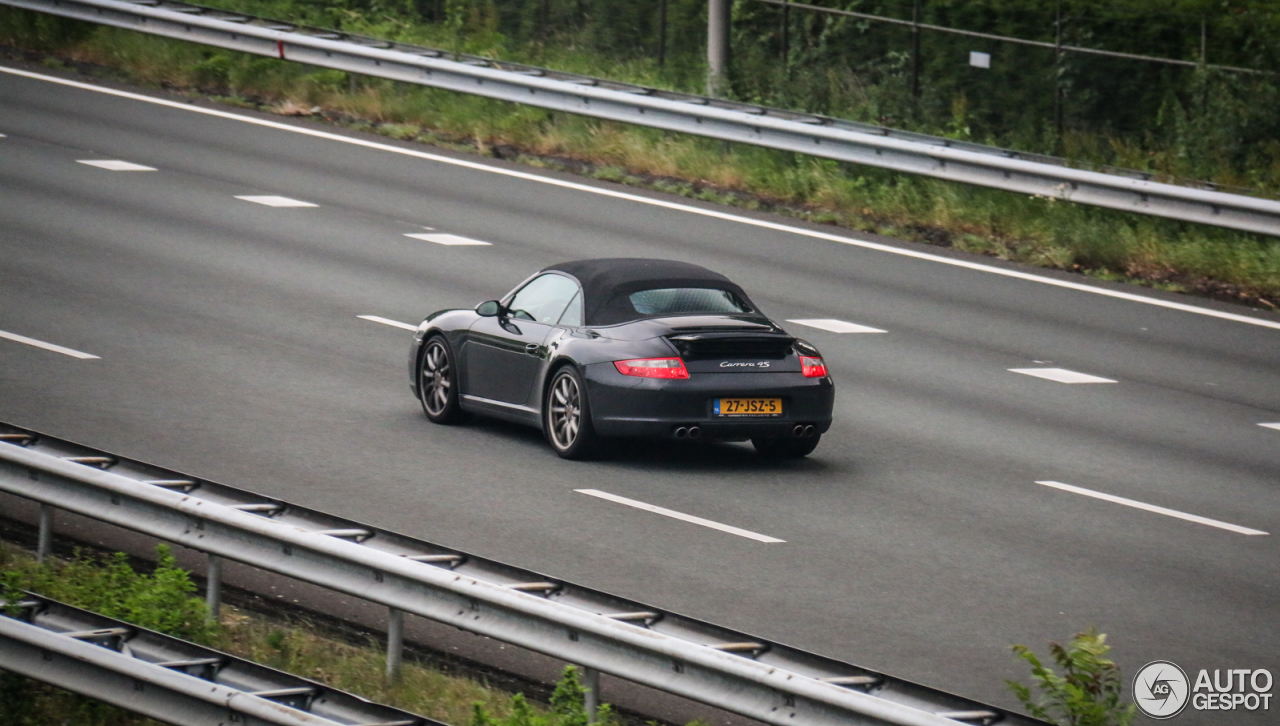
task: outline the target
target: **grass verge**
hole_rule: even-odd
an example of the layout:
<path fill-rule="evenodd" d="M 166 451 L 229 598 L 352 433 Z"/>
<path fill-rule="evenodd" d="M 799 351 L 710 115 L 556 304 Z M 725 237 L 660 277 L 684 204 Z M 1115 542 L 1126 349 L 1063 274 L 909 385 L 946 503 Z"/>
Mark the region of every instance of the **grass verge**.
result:
<path fill-rule="evenodd" d="M 111 75 L 121 81 L 212 97 L 231 104 L 327 120 L 353 129 L 511 159 L 537 167 L 557 168 L 601 179 L 869 232 L 1095 277 L 1239 302 L 1274 311 L 1280 303 L 1280 238 L 1230 231 L 919 177 L 810 157 L 584 118 L 453 93 L 203 47 L 112 28 L 88 26 L 0 8 L 0 42 L 50 66 Z M 356 17 L 343 28 L 391 36 L 413 35 L 413 29 L 384 24 L 361 27 Z M 445 38 L 431 36 L 424 39 L 448 47 Z"/>
<path fill-rule="evenodd" d="M 157 567 L 147 574 L 136 571 L 125 554 L 103 555 L 79 552 L 71 559 L 52 558 L 42 565 L 21 548 L 0 541 L 0 591 L 29 590 L 57 600 L 201 644 L 383 703 L 451 724 L 475 726 L 586 726 L 581 687 L 573 670 L 569 669 L 546 705 L 532 704 L 522 695 L 502 692 L 470 678 L 446 673 L 406 658 L 400 677 L 392 682 L 384 677 L 385 650 L 370 636 L 352 641 L 302 618 L 277 617 L 226 606 L 218 624 L 208 622 L 204 601 L 194 596 L 195 586 L 162 544 L 157 550 Z M 151 726 L 159 723 L 101 703 L 0 671 L 0 723 L 10 726 L 80 725 L 85 726 Z M 603 726 L 619 726 L 606 705 L 600 715 Z"/>

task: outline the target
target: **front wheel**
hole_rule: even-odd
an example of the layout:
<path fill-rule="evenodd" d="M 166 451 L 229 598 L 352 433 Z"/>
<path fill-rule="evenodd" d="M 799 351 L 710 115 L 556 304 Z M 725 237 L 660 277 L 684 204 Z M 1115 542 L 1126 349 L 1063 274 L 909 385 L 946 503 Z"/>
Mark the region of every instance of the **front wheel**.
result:
<path fill-rule="evenodd" d="M 819 433 L 811 437 L 801 438 L 751 438 L 752 443 L 759 455 L 767 458 L 782 459 L 803 458 L 815 450 L 821 438 Z"/>
<path fill-rule="evenodd" d="M 572 365 L 567 365 L 556 372 L 546 390 L 543 408 L 544 432 L 553 449 L 561 458 L 579 460 L 594 458 L 601 452 L 601 443 L 592 425 L 584 380 Z"/>
<path fill-rule="evenodd" d="M 426 342 L 419 364 L 418 388 L 420 401 L 429 420 L 438 424 L 451 424 L 462 420 L 464 412 L 460 408 L 458 400 L 456 366 L 447 342 L 441 335 L 434 335 Z"/>

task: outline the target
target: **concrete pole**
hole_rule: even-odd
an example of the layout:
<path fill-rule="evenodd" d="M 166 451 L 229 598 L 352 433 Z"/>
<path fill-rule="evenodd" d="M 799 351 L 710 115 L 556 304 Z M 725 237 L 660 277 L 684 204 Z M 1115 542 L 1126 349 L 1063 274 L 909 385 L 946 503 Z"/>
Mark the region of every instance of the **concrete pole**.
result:
<path fill-rule="evenodd" d="M 729 67 L 730 39 L 729 35 L 732 0 L 708 0 L 708 66 L 707 95 L 714 97 L 721 96 L 727 85 Z"/>

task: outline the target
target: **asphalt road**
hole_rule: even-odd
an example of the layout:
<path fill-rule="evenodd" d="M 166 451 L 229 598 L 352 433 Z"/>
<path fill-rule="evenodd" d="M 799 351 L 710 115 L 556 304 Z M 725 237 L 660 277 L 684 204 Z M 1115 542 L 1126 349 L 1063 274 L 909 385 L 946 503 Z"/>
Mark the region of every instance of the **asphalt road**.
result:
<path fill-rule="evenodd" d="M 341 130 L 228 109 L 232 119 L 0 72 L 0 331 L 99 356 L 89 360 L 0 337 L 0 420 L 386 527 L 1004 706 L 1016 706 L 1002 680 L 1027 677 L 1008 645 L 1044 646 L 1093 624 L 1106 633 L 1126 674 L 1155 659 L 1173 660 L 1185 669 L 1280 668 L 1280 430 L 1258 425 L 1280 422 L 1280 316 L 882 240 L 901 253 L 831 240 L 832 230 L 354 134 L 361 145 L 280 128 Z M 404 364 L 410 333 L 359 314 L 415 324 L 430 311 L 498 297 L 536 268 L 565 259 L 607 256 L 666 257 L 702 264 L 730 276 L 774 319 L 838 319 L 888 332 L 840 333 L 787 324 L 822 350 L 837 382 L 836 424 L 809 460 L 764 463 L 744 444 L 637 443 L 598 463 L 562 462 L 534 431 L 484 420 L 456 428 L 429 425 L 410 394 Z M 577 493 L 588 487 L 784 540 L 763 542 Z M 1247 534 L 1041 484 L 1058 482 L 1271 534 Z M 1184 713 L 1179 724 L 1272 723 L 1280 704 L 1267 713 Z M 1067 384 L 1009 370 L 1059 367 L 1115 382 Z M 1061 281 L 1197 307 L 1181 310 L 1051 284 Z M 431 231 L 490 242 L 490 246 L 446 246 L 404 236 Z M 279 196 L 319 206 L 271 208 L 239 196 Z M 77 162 L 123 160 L 155 171 L 116 171 Z M 1215 311 L 1250 317 L 1272 327 L 1204 314 Z"/>

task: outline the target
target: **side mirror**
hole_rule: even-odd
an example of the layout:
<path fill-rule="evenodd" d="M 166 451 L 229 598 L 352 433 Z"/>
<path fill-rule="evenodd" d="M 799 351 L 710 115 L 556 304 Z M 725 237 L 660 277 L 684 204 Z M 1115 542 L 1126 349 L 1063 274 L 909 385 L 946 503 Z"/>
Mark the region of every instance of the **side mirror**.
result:
<path fill-rule="evenodd" d="M 502 306 L 497 300 L 491 300 L 482 303 L 475 308 L 477 314 L 483 317 L 494 317 L 499 316 L 502 312 Z"/>

